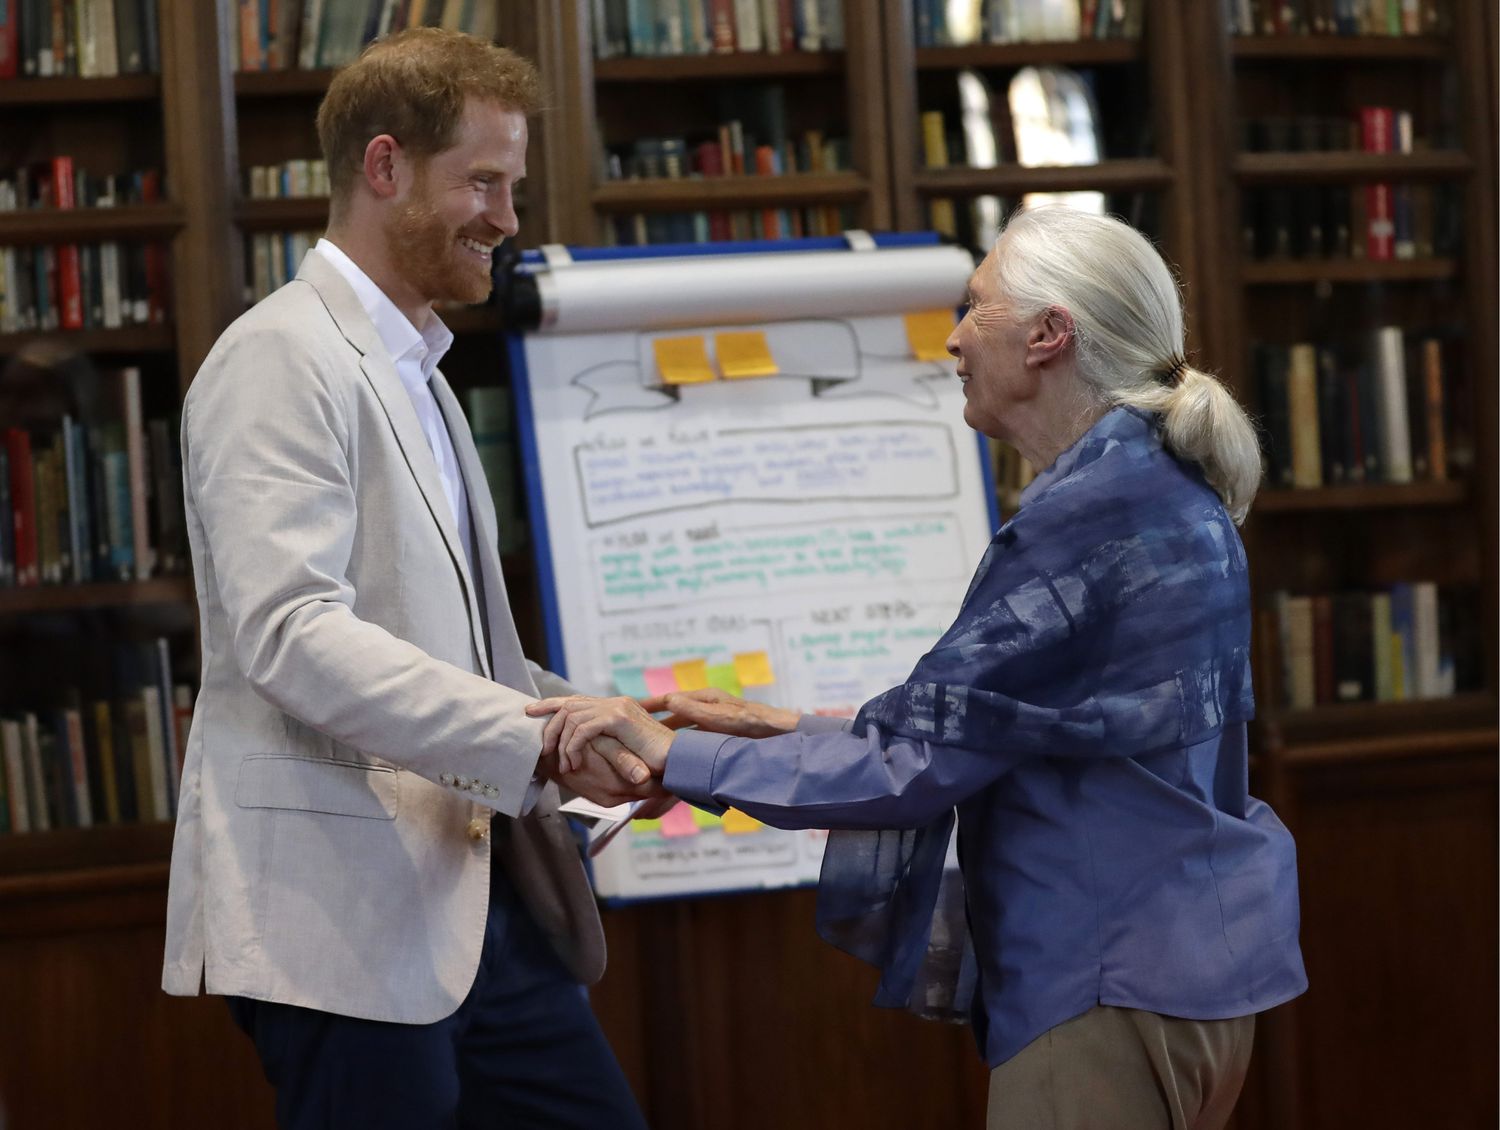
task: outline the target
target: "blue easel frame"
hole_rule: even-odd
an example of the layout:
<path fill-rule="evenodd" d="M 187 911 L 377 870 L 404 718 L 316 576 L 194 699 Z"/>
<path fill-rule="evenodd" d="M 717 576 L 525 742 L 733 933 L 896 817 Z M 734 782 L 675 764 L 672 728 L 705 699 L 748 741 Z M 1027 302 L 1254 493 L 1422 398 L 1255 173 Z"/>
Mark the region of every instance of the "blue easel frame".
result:
<path fill-rule="evenodd" d="M 542 608 L 549 669 L 567 679 L 567 672 L 558 595 L 552 565 L 552 553 L 541 482 L 539 448 L 525 356 L 525 335 L 510 329 L 506 334 L 516 420 L 539 593 Z M 667 258 L 847 250 L 854 251 L 842 236 L 789 240 L 694 244 L 670 244 L 614 248 L 568 248 L 570 257 L 576 263 L 636 259 Z M 976 433 L 982 478 L 992 529 L 1000 527 L 1000 517 L 989 450 L 985 437 Z M 883 234 L 872 236 L 877 249 L 933 246 L 941 242 L 935 232 Z M 524 267 L 541 267 L 546 262 L 540 251 L 528 251 L 521 256 Z"/>

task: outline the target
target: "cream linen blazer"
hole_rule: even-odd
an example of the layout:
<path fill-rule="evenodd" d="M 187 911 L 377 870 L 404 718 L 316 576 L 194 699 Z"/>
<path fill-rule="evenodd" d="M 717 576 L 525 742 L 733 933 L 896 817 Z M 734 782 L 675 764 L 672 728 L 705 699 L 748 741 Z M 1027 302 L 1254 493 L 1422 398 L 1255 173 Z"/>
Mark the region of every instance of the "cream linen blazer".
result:
<path fill-rule="evenodd" d="M 549 783 L 529 816 L 518 816 L 532 776 L 543 727 L 522 713 L 543 682 L 552 693 L 567 686 L 525 660 L 509 610 L 497 552 L 495 512 L 465 417 L 440 373 L 432 381 L 467 486 L 485 600 L 480 600 L 430 451 L 412 404 L 366 313 L 338 271 L 314 252 L 291 282 L 238 319 L 217 342 L 186 395 L 181 426 L 186 511 L 201 623 L 202 677 L 184 763 L 171 866 L 163 986 L 172 995 L 233 994 L 381 1021 L 429 1024 L 454 1012 L 476 975 L 488 906 L 492 840 L 469 837 L 471 819 L 493 814 L 493 852 L 561 957 L 583 983 L 598 980 L 606 962 L 602 929 L 578 851 Z"/>

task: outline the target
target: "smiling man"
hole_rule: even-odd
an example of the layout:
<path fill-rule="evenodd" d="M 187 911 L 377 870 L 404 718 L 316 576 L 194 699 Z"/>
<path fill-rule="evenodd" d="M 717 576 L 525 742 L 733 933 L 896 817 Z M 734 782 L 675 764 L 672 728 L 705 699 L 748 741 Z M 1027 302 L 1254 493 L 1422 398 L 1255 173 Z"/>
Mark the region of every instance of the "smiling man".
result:
<path fill-rule="evenodd" d="M 333 79 L 317 119 L 332 186 L 329 228 L 292 281 L 230 326 L 203 365 L 185 401 L 182 431 L 187 514 L 202 628 L 202 684 L 183 770 L 169 897 L 164 987 L 170 994 L 221 993 L 260 1054 L 283 1127 L 643 1127 L 642 1117 L 579 987 L 603 973 L 605 944 L 590 890 L 551 777 L 606 804 L 639 794 L 609 770 L 565 776 L 540 756 L 542 728 L 524 706 L 568 685 L 523 658 L 501 578 L 495 512 L 464 416 L 437 366 L 452 340 L 432 303 L 486 299 L 494 248 L 518 231 L 512 193 L 526 172 L 527 118 L 540 101 L 533 65 L 503 49 L 462 35 L 422 28 L 378 42 Z"/>

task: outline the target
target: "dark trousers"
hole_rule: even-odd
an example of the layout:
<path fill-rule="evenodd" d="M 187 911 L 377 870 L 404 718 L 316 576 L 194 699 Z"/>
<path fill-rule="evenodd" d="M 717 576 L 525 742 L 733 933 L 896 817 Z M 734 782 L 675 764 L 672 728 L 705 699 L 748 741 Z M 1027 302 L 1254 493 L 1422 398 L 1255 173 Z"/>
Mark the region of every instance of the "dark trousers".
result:
<path fill-rule="evenodd" d="M 232 1017 L 254 1042 L 276 1097 L 277 1122 L 285 1130 L 468 1130 L 533 1127 L 645 1130 L 645 1121 L 580 987 L 567 971 L 504 878 L 496 878 L 476 982 L 454 1015 L 431 1025 L 408 1025 L 362 1020 L 276 1003 L 229 997 Z"/>

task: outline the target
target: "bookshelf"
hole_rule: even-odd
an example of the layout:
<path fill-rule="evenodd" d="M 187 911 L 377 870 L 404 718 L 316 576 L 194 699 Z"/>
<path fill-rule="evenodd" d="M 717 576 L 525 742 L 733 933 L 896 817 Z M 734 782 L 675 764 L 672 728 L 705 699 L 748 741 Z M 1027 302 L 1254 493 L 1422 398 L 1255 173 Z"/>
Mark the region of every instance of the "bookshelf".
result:
<path fill-rule="evenodd" d="M 891 227 L 881 90 L 879 5 L 872 0 L 843 0 L 843 46 L 830 49 L 596 57 L 591 0 L 566 0 L 538 11 L 543 64 L 558 107 L 546 125 L 549 142 L 555 147 L 546 170 L 546 190 L 553 198 L 553 237 L 560 242 L 588 244 L 616 241 L 615 223 L 639 215 L 641 231 L 651 224 L 650 242 L 671 241 L 672 235 L 658 235 L 657 217 L 698 215 L 704 228 L 709 214 L 727 226 L 735 213 L 750 213 L 742 238 L 777 238 L 757 227 L 766 213 L 782 213 L 778 224 L 802 226 L 801 210 L 822 206 L 843 210 L 854 226 L 883 230 Z M 745 175 L 735 175 L 730 162 L 711 175 L 688 175 L 696 144 L 713 140 L 728 119 L 742 120 L 745 132 L 760 131 L 755 140 L 776 146 L 782 169 L 790 169 L 780 153 L 794 155 L 810 131 L 847 139 L 848 163 L 837 171 L 757 172 L 750 142 L 745 142 Z M 604 150 L 623 154 L 628 165 L 632 145 L 664 136 L 684 142 L 680 179 L 665 169 L 620 179 L 606 179 Z"/>
<path fill-rule="evenodd" d="M 1447 451 L 1461 453 L 1443 476 L 1286 489 L 1268 480 L 1244 531 L 1252 565 L 1257 689 L 1254 790 L 1272 804 L 1297 837 L 1309 995 L 1263 1019 L 1245 1103 L 1254 1124 L 1298 1128 L 1343 1124 L 1396 1127 L 1434 1118 L 1428 1087 L 1451 1088 L 1446 1118 L 1494 1117 L 1495 1100 L 1475 1064 L 1495 1055 L 1490 999 L 1496 927 L 1492 900 L 1496 729 L 1495 204 L 1492 35 L 1483 0 L 1441 3 L 1451 25 L 1441 35 L 1234 35 L 1221 5 L 1204 5 L 1188 18 L 1192 50 L 1208 64 L 1203 82 L 1223 96 L 1195 100 L 1193 131 L 1206 142 L 1196 158 L 1200 223 L 1219 278 L 1204 306 L 1203 355 L 1262 417 L 1274 412 L 1257 366 L 1257 343 L 1317 342 L 1362 361 L 1363 334 L 1381 325 L 1401 326 L 1403 337 L 1440 336 Z M 1457 693 L 1400 701 L 1327 701 L 1293 710 L 1281 694 L 1283 649 L 1264 611 L 1275 593 L 1380 592 L 1421 579 L 1465 593 L 1453 614 L 1475 641 L 1478 671 Z M 1428 192 L 1450 228 L 1449 245 L 1391 254 L 1367 236 L 1378 184 L 1415 201 Z M 1263 224 L 1296 223 L 1339 195 L 1353 204 L 1349 249 L 1267 246 Z M 1363 107 L 1409 112 L 1416 140 L 1410 152 L 1360 152 Z M 1250 151 L 1255 134 L 1295 139 L 1311 116 L 1340 147 L 1323 151 Z M 1346 1056 L 1326 1051 L 1365 994 L 1380 1002 Z M 1433 1053 L 1419 1033 L 1435 1022 L 1473 1051 L 1474 1060 Z M 1478 937 L 1455 939 L 1451 929 L 1461 915 Z M 1398 1082 L 1398 1073 L 1416 1071 L 1422 1092 Z M 1402 969 L 1398 991 L 1380 971 Z M 1347 141 L 1330 121 L 1350 123 Z"/>
<path fill-rule="evenodd" d="M 553 97 L 533 129 L 521 244 L 603 242 L 617 217 L 726 209 L 838 207 L 865 228 L 923 229 L 931 200 L 1096 190 L 1155 235 L 1185 281 L 1191 356 L 1224 375 L 1256 406 L 1252 344 L 1272 331 L 1293 342 L 1328 324 L 1438 325 L 1453 342 L 1453 401 L 1474 422 L 1496 419 L 1495 10 L 1486 0 L 1451 0 L 1452 31 L 1424 36 L 1230 36 L 1219 3 L 1146 0 L 1140 38 L 918 47 L 912 0 L 847 0 L 844 50 L 594 58 L 590 0 L 495 0 L 500 40 L 539 60 Z M 1254 791 L 1270 800 L 1298 837 L 1310 996 L 1264 1018 L 1236 1128 L 1401 1127 L 1434 1122 L 1434 1093 L 1464 1118 L 1494 1121 L 1494 972 L 1497 470 L 1493 428 L 1473 426 L 1470 459 L 1449 479 L 1265 489 L 1246 529 L 1258 608 L 1278 588 L 1320 593 L 1424 578 L 1476 590 L 1483 664 L 1479 685 L 1443 698 L 1288 707 L 1276 700 L 1273 655 L 1258 634 Z M 810 891 L 608 910 L 611 972 L 592 1000 L 653 1125 L 964 1125 L 982 1122 L 986 1079 L 967 1032 L 870 1009 L 873 978 L 813 938 Z M 332 69 L 238 71 L 234 32 L 239 4 L 162 3 L 162 75 L 0 80 L 0 166 L 66 152 L 97 169 L 161 167 L 168 187 L 162 203 L 69 213 L 0 214 L 0 246 L 140 238 L 168 243 L 174 288 L 164 322 L 113 329 L 0 335 L 0 361 L 37 337 L 83 350 L 103 364 L 141 366 L 151 406 L 176 405 L 219 332 L 244 309 L 246 236 L 323 227 L 326 198 L 248 199 L 245 169 L 318 155 L 312 117 Z M 127 1105 L 142 1126 L 270 1127 L 272 1111 L 257 1062 L 216 1001 L 167 999 L 156 992 L 171 826 L 151 823 L 0 836 L 0 1012 L 37 1037 L 0 1055 L 0 1087 L 16 1124 L 97 1125 Z M 920 112 L 948 108 L 958 72 L 976 69 L 1000 97 L 1010 76 L 1033 64 L 1089 72 L 1101 94 L 1105 149 L 1096 165 L 926 169 Z M 1243 247 L 1243 203 L 1266 191 L 1353 191 L 1386 181 L 1444 190 L 1461 216 L 1457 246 L 1409 258 L 1250 256 Z M 597 146 L 714 128 L 721 97 L 780 86 L 792 131 L 835 126 L 849 137 L 849 169 L 788 175 L 605 181 Z M 186 577 L 0 591 L 0 676 L 17 669 L 9 642 L 64 619 L 125 637 L 165 625 L 190 638 L 194 595 Z M 1404 153 L 1251 151 L 1242 141 L 1246 115 L 1340 117 L 1379 102 L 1411 110 L 1423 145 Z M 483 307 L 442 312 L 458 339 L 444 369 L 459 390 L 506 382 L 499 310 Z M 544 659 L 535 573 L 524 550 L 503 558 L 508 590 L 528 653 Z M 847 1095 L 808 1078 L 838 1078 L 852 1046 L 871 1063 L 904 1065 Z M 26 673 L 40 682 L 80 661 L 63 651 Z M 103 1085 L 72 1086 L 80 1071 Z"/>

